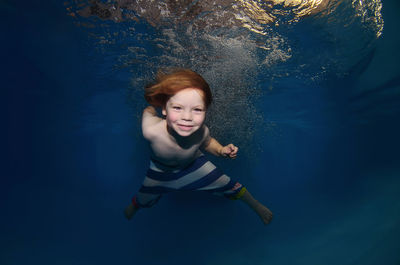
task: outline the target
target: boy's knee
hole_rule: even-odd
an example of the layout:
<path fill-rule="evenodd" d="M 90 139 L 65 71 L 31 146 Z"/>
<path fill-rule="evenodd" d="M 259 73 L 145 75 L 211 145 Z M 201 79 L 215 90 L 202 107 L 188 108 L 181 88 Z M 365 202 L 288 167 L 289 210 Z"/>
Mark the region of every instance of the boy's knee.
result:
<path fill-rule="evenodd" d="M 228 191 L 230 192 L 225 193 L 225 196 L 230 199 L 232 200 L 236 200 L 241 198 L 247 190 L 243 185 L 238 182 L 237 182 L 231 190 Z"/>
<path fill-rule="evenodd" d="M 159 196 L 155 198 L 150 200 L 142 201 L 138 196 L 134 196 L 132 199 L 132 203 L 137 209 L 144 208 L 150 208 L 156 204 L 157 203 L 161 196 Z"/>

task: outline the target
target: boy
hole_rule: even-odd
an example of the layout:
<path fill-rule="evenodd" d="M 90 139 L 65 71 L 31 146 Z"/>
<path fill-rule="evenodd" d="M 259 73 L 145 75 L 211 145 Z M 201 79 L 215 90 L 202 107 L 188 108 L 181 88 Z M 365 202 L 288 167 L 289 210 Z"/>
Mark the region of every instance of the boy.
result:
<path fill-rule="evenodd" d="M 149 141 L 151 149 L 151 158 L 150 167 L 139 191 L 125 211 L 125 215 L 129 220 L 140 208 L 153 206 L 164 193 L 181 190 L 201 190 L 223 195 L 231 199 L 240 199 L 255 211 L 260 217 L 264 224 L 268 224 L 272 218 L 272 212 L 266 207 L 253 198 L 251 194 L 238 182 L 233 181 L 208 161 L 200 150 L 204 150 L 214 155 L 233 159 L 237 157 L 238 148 L 232 144 L 223 146 L 215 139 L 210 136 L 209 130 L 204 124 L 206 112 L 212 100 L 211 91 L 206 81 L 198 74 L 190 70 L 179 70 L 167 75 L 159 75 L 155 84 L 146 87 L 145 98 L 151 106 L 144 109 L 142 119 L 142 130 L 144 138 Z M 158 117 L 155 107 L 161 107 L 164 118 Z"/>

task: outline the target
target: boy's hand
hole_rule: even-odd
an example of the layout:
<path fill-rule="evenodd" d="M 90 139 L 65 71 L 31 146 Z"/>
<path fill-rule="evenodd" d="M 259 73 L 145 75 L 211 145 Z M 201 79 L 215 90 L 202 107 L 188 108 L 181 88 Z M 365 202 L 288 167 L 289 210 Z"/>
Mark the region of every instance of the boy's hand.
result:
<path fill-rule="evenodd" d="M 238 149 L 239 148 L 233 145 L 234 144 L 230 144 L 223 147 L 222 148 L 220 152 L 221 154 L 221 156 L 226 157 L 233 159 L 235 159 L 237 155 Z"/>

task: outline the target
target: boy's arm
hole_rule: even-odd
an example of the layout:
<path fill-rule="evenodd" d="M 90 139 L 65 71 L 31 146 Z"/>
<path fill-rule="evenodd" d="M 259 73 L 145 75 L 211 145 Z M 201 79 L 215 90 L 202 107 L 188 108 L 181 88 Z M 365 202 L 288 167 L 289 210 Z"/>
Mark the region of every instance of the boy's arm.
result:
<path fill-rule="evenodd" d="M 232 144 L 228 144 L 230 145 L 223 146 L 214 138 L 210 137 L 210 138 L 207 145 L 206 143 L 205 150 L 208 152 L 212 154 L 217 156 L 221 156 L 231 158 L 233 159 L 236 158 L 238 150 L 238 147 L 237 147 Z"/>
<path fill-rule="evenodd" d="M 153 130 L 151 129 L 152 127 L 153 126 L 158 123 L 162 120 L 161 118 L 157 116 L 157 112 L 155 108 L 153 106 L 149 106 L 145 108 L 142 115 L 142 128 L 143 136 L 147 139 L 149 139 Z"/>

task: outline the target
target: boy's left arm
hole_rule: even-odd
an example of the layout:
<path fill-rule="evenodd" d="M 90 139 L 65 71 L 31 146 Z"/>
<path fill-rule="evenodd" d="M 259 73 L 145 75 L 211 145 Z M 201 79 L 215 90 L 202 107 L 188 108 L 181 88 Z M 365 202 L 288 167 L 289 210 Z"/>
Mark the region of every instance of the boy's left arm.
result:
<path fill-rule="evenodd" d="M 223 146 L 214 138 L 210 137 L 210 138 L 207 144 L 204 149 L 208 152 L 212 154 L 217 156 L 221 156 L 233 159 L 236 158 L 238 150 L 238 149 L 239 148 L 232 144 L 229 144 L 225 146 Z"/>

